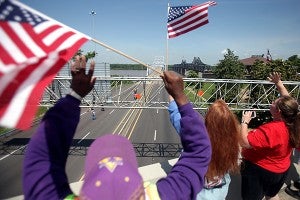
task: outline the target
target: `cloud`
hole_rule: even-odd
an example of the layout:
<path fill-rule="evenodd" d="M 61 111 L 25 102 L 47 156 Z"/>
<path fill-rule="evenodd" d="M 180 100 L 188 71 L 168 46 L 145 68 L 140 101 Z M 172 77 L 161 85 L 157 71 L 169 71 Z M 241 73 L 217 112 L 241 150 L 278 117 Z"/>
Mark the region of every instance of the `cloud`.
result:
<path fill-rule="evenodd" d="M 221 55 L 222 53 L 223 55 L 227 53 L 227 49 L 225 49 L 221 51 Z"/>

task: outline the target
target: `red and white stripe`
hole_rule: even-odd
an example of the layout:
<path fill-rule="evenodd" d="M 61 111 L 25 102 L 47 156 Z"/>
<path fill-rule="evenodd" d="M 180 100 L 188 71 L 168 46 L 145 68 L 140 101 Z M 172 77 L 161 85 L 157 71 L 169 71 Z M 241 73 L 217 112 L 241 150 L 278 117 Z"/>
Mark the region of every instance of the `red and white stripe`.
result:
<path fill-rule="evenodd" d="M 211 6 L 216 5 L 216 2 L 212 1 L 210 1 L 203 4 L 194 6 L 186 11 L 186 13 L 182 16 L 168 23 L 167 22 L 168 34 L 168 38 L 173 38 L 191 31 L 200 27 L 208 23 L 208 7 Z"/>
<path fill-rule="evenodd" d="M 33 119 L 45 87 L 49 84 L 60 69 L 76 52 L 84 42 L 91 38 L 83 34 L 43 15 L 43 17 L 49 20 L 33 28 L 30 24 L 0 21 L 0 112 L 0 126 L 14 128 L 25 129 L 29 127 Z M 28 9 L 32 12 L 41 14 L 24 5 L 19 2 L 13 2 Z"/>

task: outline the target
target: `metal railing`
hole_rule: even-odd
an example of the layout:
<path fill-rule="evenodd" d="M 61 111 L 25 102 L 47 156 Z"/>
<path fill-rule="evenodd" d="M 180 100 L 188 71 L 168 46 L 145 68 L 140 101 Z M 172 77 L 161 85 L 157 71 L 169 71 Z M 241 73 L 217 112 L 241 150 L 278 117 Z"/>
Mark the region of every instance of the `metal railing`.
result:
<path fill-rule="evenodd" d="M 164 157 L 175 158 L 179 156 L 182 149 L 181 144 L 175 143 L 132 143 L 137 157 Z M 4 155 L 8 154 L 13 155 L 24 155 L 30 138 L 14 138 L 8 141 L 7 141 L 0 145 L 0 155 Z M 95 139 L 73 139 L 69 151 L 69 155 L 78 156 L 86 156 L 88 149 L 94 140 Z"/>
<path fill-rule="evenodd" d="M 254 110 L 268 110 L 270 105 L 279 95 L 277 90 L 274 84 L 268 81 L 258 80 L 210 79 L 198 78 L 184 78 L 185 86 L 185 91 L 190 100 L 198 110 L 204 110 L 216 100 L 220 98 L 224 100 L 232 110 L 238 110 L 247 109 Z M 98 107 L 120 109 L 124 108 L 131 109 L 166 109 L 168 105 L 168 96 L 165 90 L 163 82 L 160 77 L 97 77 L 94 89 L 83 99 L 81 107 Z M 42 99 L 39 105 L 50 107 L 60 98 L 66 95 L 70 86 L 70 82 L 71 78 L 61 76 L 55 78 L 52 83 L 46 89 Z M 300 82 L 292 81 L 284 81 L 283 83 L 294 98 L 299 99 L 300 93 Z"/>

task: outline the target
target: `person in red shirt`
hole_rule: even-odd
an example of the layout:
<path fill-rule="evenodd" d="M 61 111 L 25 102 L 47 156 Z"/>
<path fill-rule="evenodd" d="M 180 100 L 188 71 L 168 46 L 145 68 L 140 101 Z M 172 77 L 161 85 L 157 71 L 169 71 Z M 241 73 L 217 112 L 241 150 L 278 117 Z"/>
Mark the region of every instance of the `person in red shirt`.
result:
<path fill-rule="evenodd" d="M 280 79 L 281 73 L 273 72 L 267 79 L 275 84 L 281 96 L 275 100 L 270 107 L 270 112 L 273 118 L 273 121 L 262 125 L 255 129 L 248 131 L 248 125 L 251 119 L 252 111 L 247 111 L 243 113 L 241 124 L 241 136 L 242 155 L 243 159 L 241 167 L 242 187 L 242 200 L 260 200 L 265 196 L 265 200 L 279 200 L 278 193 L 283 185 L 289 169 L 291 162 L 290 158 L 293 148 L 299 147 L 300 139 L 300 114 L 298 108 L 299 106 L 297 100 L 290 96 L 287 90 Z"/>

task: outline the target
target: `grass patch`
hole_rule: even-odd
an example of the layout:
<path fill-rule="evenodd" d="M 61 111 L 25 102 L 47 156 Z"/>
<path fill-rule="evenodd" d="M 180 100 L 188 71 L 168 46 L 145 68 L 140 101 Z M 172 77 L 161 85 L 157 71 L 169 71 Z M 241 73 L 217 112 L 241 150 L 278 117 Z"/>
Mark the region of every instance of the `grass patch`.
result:
<path fill-rule="evenodd" d="M 185 93 L 187 96 L 191 101 L 196 101 L 196 99 L 201 98 L 207 99 L 211 97 L 212 94 L 215 90 L 215 83 L 203 83 L 200 89 L 194 88 L 196 87 L 189 86 L 189 87 L 185 89 Z M 200 91 L 201 89 L 204 93 L 202 97 L 198 96 L 198 91 Z"/>
<path fill-rule="evenodd" d="M 205 92 L 203 96 L 206 100 L 208 98 L 212 96 L 211 95 L 215 90 L 215 84 L 213 83 L 204 83 L 202 88 L 203 92 L 204 90 Z"/>
<path fill-rule="evenodd" d="M 12 129 L 0 127 L 0 135 L 9 131 L 10 130 Z"/>
<path fill-rule="evenodd" d="M 39 108 L 36 114 L 36 118 L 42 117 L 46 112 L 48 109 L 48 107 L 39 107 Z"/>

